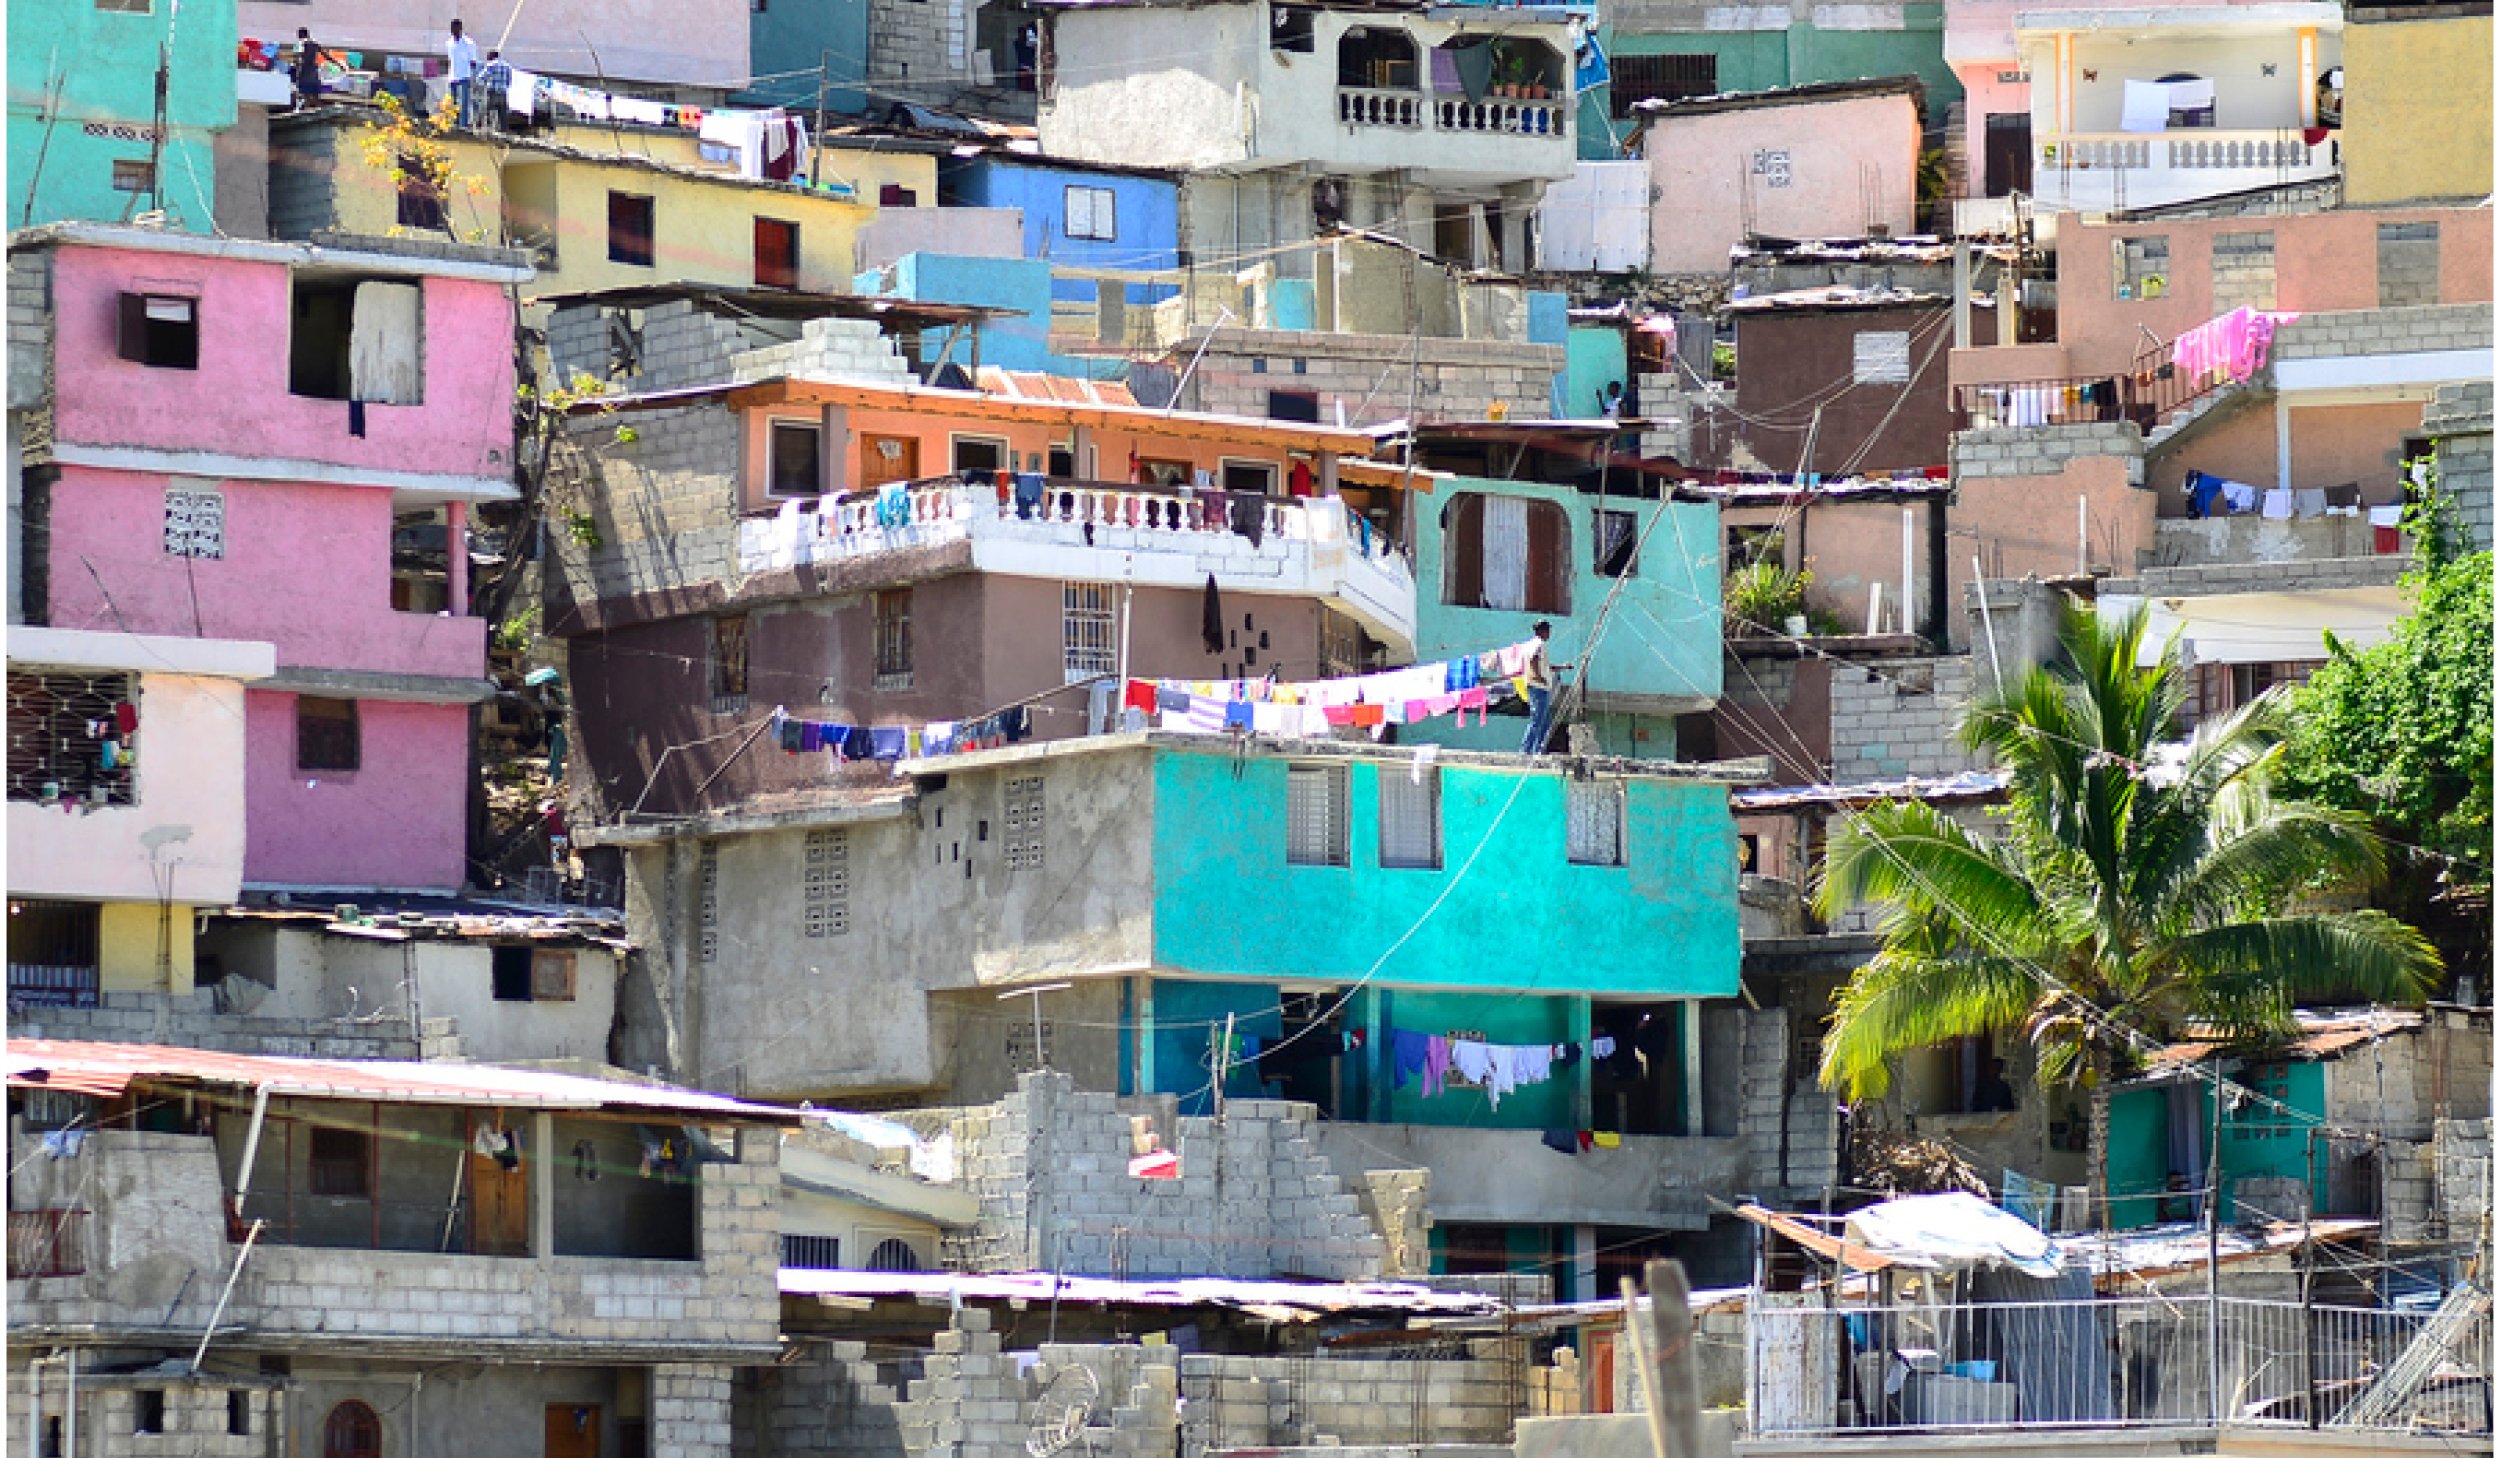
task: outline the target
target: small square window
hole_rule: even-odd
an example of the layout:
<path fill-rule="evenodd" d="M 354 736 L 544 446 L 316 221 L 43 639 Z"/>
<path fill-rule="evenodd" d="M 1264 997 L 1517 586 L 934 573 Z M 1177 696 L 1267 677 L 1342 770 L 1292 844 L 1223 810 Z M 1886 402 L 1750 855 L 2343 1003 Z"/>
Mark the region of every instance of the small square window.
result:
<path fill-rule="evenodd" d="M 356 700 L 299 696 L 296 701 L 297 741 L 297 769 L 342 772 L 360 769 L 360 733 L 358 707 Z"/>
<path fill-rule="evenodd" d="M 165 1392 L 159 1388 L 134 1392 L 134 1411 L 133 1432 L 140 1434 L 163 1434 L 166 1430 L 166 1413 Z"/>
<path fill-rule="evenodd" d="M 1624 844 L 1625 794 L 1621 781 L 1569 781 L 1565 783 L 1567 830 L 1567 858 L 1571 864 L 1602 866 L 1624 866 Z"/>
<path fill-rule="evenodd" d="M 119 297 L 117 352 L 120 358 L 155 368 L 196 369 L 198 361 L 198 301 L 189 298 L 124 292 Z"/>
<path fill-rule="evenodd" d="M 1287 770 L 1287 860 L 1289 864 L 1340 867 L 1348 866 L 1348 770 L 1343 766 L 1297 766 Z"/>
<path fill-rule="evenodd" d="M 524 1002 L 532 1000 L 532 966 L 533 948 L 521 945 L 499 945 L 491 948 L 492 997 L 495 1001 Z"/>
<path fill-rule="evenodd" d="M 114 191 L 135 194 L 146 194 L 155 192 L 156 180 L 155 164 L 145 159 L 115 159 L 111 165 L 111 186 Z"/>
<path fill-rule="evenodd" d="M 1268 419 L 1316 424 L 1321 420 L 1321 404 L 1318 392 L 1270 389 L 1268 393 Z"/>
<path fill-rule="evenodd" d="M 917 206 L 916 190 L 894 184 L 885 184 L 880 187 L 879 206 L 886 207 L 908 208 Z"/>
<path fill-rule="evenodd" d="M 1399 869 L 1439 869 L 1442 864 L 1440 811 L 1440 770 L 1427 767 L 1420 776 L 1385 765 L 1379 773 L 1380 842 L 1379 851 L 1381 867 Z"/>
<path fill-rule="evenodd" d="M 426 232 L 442 232 L 447 228 L 447 214 L 441 175 L 425 157 L 410 152 L 398 155 L 396 166 L 401 178 L 397 195 L 396 221 L 399 227 Z M 447 158 L 441 168 L 448 170 Z"/>
<path fill-rule="evenodd" d="M 1906 384 L 1910 377 L 1910 344 L 1908 331 L 1860 331 L 1853 336 L 1853 377 L 1856 384 Z"/>
<path fill-rule="evenodd" d="M 775 497 L 813 497 L 822 493 L 821 462 L 821 428 L 816 424 L 775 420 L 770 424 L 768 495 Z"/>
<path fill-rule="evenodd" d="M 610 261 L 628 265 L 651 266 L 654 260 L 655 209 L 653 197 L 613 192 L 608 193 L 608 254 Z"/>
<path fill-rule="evenodd" d="M 364 1131 L 315 1125 L 309 1129 L 308 1182 L 310 1193 L 317 1197 L 366 1199 L 371 1197 L 370 1160 L 372 1149 L 370 1135 Z"/>
<path fill-rule="evenodd" d="M 1069 238 L 1108 241 L 1116 241 L 1115 195 L 1110 189 L 1069 184 L 1064 190 L 1064 231 Z"/>

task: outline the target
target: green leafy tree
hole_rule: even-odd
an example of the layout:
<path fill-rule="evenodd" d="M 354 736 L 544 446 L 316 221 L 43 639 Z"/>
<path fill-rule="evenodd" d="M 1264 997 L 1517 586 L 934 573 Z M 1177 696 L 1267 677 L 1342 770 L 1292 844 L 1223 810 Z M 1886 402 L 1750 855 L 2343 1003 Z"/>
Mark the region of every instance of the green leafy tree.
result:
<path fill-rule="evenodd" d="M 2384 902 L 2433 931 L 2454 969 L 2488 961 L 2493 787 L 2492 554 L 2466 552 L 2444 503 L 2435 497 L 2415 513 L 2414 536 L 2422 545 L 2419 567 L 2404 580 L 2409 609 L 2384 644 L 2359 650 L 2328 636 L 2329 662 L 2293 695 L 2296 724 L 2286 758 L 2285 786 L 2308 799 L 2365 814 L 2392 844 L 2397 868 Z"/>
<path fill-rule="evenodd" d="M 2274 692 L 2199 730 L 2158 768 L 2184 698 L 2182 676 L 2172 653 L 2139 668 L 2146 624 L 2142 612 L 2112 623 L 2070 606 L 2061 630 L 2065 656 L 1974 704 L 1960 732 L 1964 745 L 1992 755 L 2012 776 L 2002 838 L 1977 834 L 1927 804 L 1891 802 L 1871 807 L 1834 835 L 1818 894 L 1826 916 L 1867 901 L 1889 905 L 1881 950 L 1840 992 L 1824 1046 L 1823 1083 L 1856 1098 L 1882 1094 L 1894 1056 L 1960 1036 L 2021 1034 L 2034 1044 L 2043 1085 L 2086 1085 L 2097 1102 L 2146 1042 L 2166 1041 L 2192 1025 L 2252 1043 L 2287 1034 L 2300 999 L 2338 995 L 2416 1001 L 2437 975 L 2438 955 L 2416 930 L 2376 910 L 2325 910 L 2318 893 L 2374 882 L 2384 871 L 2383 845 L 2354 812 L 2276 797 L 2271 786 L 2283 753 L 2285 696 Z M 2094 1189 L 2102 1188 L 2102 1151 L 2088 1150 Z"/>

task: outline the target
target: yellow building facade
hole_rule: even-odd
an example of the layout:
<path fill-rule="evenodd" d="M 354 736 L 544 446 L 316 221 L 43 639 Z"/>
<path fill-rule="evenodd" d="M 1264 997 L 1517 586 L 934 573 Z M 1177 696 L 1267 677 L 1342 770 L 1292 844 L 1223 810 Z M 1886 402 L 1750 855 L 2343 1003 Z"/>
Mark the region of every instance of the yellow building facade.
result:
<path fill-rule="evenodd" d="M 2345 79 L 2343 124 L 2344 192 L 2348 205 L 2377 206 L 2419 201 L 2481 198 L 2491 194 L 2494 157 L 2491 119 L 2494 94 L 2493 22 L 2486 5 L 2483 14 L 2430 19 L 2372 19 L 2368 9 L 2353 9 L 2343 35 Z"/>
<path fill-rule="evenodd" d="M 460 240 L 529 248 L 538 254 L 539 275 L 527 291 L 540 296 L 664 282 L 780 287 L 819 292 L 850 292 L 857 270 L 857 234 L 881 206 L 934 206 L 937 160 L 924 154 L 825 148 L 823 173 L 849 184 L 842 192 L 747 179 L 726 166 L 701 161 L 692 134 L 565 127 L 554 142 L 463 134 L 449 140 L 454 178 L 440 207 Z M 305 237 L 325 228 L 355 234 L 441 233 L 421 200 L 412 205 L 386 162 L 369 155 L 370 121 L 333 111 L 273 127 L 272 228 L 281 237 Z"/>

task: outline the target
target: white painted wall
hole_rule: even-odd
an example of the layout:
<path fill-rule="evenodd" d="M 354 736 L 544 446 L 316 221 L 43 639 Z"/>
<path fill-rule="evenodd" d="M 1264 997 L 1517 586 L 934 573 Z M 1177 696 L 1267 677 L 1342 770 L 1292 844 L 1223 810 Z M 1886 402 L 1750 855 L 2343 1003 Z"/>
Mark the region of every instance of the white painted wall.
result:
<path fill-rule="evenodd" d="M 1649 200 L 1651 184 L 1647 162 L 1579 162 L 1573 178 L 1553 184 L 1546 191 L 1537 211 L 1539 268 L 1576 271 L 1625 272 L 1647 268 L 1650 260 Z"/>
<path fill-rule="evenodd" d="M 167 895 L 180 906 L 232 902 L 241 886 L 245 832 L 245 680 L 274 672 L 274 649 L 267 645 L 11 626 L 8 647 L 11 672 L 49 667 L 88 673 L 125 669 L 139 673 L 138 803 L 87 811 L 17 801 L 8 804 L 9 890 L 16 895 L 92 900 L 154 902 Z M 168 666 L 199 671 L 143 671 Z M 170 891 L 160 879 L 170 869 Z"/>

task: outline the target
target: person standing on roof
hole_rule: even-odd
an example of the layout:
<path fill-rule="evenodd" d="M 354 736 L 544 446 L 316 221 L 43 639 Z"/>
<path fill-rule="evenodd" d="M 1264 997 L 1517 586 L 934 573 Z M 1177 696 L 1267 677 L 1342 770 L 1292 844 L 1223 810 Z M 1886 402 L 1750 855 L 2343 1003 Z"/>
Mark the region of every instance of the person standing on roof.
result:
<path fill-rule="evenodd" d="M 1553 627 L 1550 621 L 1540 620 L 1533 625 L 1535 644 L 1522 672 L 1529 709 L 1529 724 L 1521 752 L 1531 756 L 1542 754 L 1551 731 L 1557 675 L 1547 653 Z"/>
<path fill-rule="evenodd" d="M 464 33 L 463 21 L 455 18 L 450 23 L 447 46 L 448 76 L 451 95 L 457 107 L 459 125 L 466 128 L 475 124 L 474 84 L 479 67 L 479 53 L 475 42 Z"/>
<path fill-rule="evenodd" d="M 299 28 L 296 45 L 296 57 L 292 70 L 292 81 L 298 107 L 303 108 L 316 105 L 323 91 L 319 67 L 320 60 L 330 54 L 310 37 L 308 29 Z"/>

